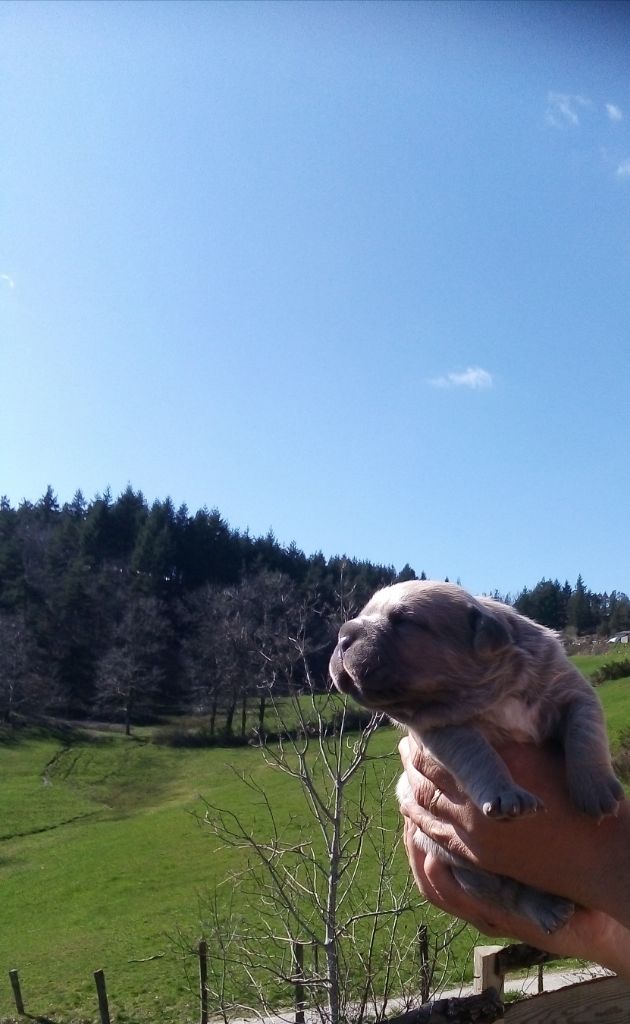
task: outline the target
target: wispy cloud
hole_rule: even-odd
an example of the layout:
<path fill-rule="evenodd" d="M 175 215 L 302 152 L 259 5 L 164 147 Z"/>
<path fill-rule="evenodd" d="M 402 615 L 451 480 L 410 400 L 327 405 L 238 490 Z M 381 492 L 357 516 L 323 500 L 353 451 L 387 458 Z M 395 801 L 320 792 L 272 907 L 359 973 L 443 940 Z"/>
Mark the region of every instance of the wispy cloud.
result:
<path fill-rule="evenodd" d="M 431 379 L 429 382 L 434 388 L 467 388 L 473 390 L 478 390 L 491 388 L 493 384 L 493 377 L 489 372 L 479 367 L 468 367 L 465 371 L 459 372 L 452 372 L 440 377 Z"/>
<path fill-rule="evenodd" d="M 11 290 L 15 290 L 15 282 L 13 278 L 9 275 L 5 273 L 0 273 L 0 280 L 3 284 L 3 285 L 7 287 Z"/>
<path fill-rule="evenodd" d="M 626 179 L 630 178 L 630 158 L 626 158 L 626 159 L 620 162 L 617 167 L 616 174 L 618 178 Z"/>
<path fill-rule="evenodd" d="M 578 127 L 580 123 L 580 116 L 583 111 L 592 107 L 592 103 L 589 98 L 578 94 L 567 94 L 555 92 L 549 92 L 547 96 L 547 106 L 545 114 L 545 123 L 550 127 L 557 128 Z"/>
<path fill-rule="evenodd" d="M 610 121 L 615 122 L 620 122 L 623 118 L 623 113 L 621 109 L 616 105 L 611 103 L 606 103 L 605 107 L 607 115 Z"/>

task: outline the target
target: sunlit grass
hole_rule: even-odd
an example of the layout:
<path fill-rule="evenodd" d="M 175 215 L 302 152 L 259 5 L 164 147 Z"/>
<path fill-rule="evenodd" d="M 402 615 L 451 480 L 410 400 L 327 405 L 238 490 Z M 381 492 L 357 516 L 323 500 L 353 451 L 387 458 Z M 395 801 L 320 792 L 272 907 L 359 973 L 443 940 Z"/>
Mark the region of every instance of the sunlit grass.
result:
<path fill-rule="evenodd" d="M 265 806 L 243 784 L 240 775 L 249 775 L 264 789 L 288 835 L 305 817 L 301 788 L 267 765 L 258 748 L 172 749 L 139 739 L 109 734 L 86 740 L 24 735 L 18 742 L 0 742 L 0 883 L 2 895 L 0 934 L 0 1020 L 14 1012 L 6 974 L 11 967 L 19 968 L 27 1011 L 62 1022 L 97 1019 L 97 1006 L 92 974 L 98 967 L 105 970 L 113 1016 L 120 1022 L 162 1021 L 173 1024 L 197 1018 L 195 959 L 183 960 L 177 944 L 181 933 L 190 944 L 199 935 L 207 916 L 208 898 L 218 883 L 220 896 L 230 897 L 232 872 L 245 864 L 245 852 L 220 848 L 201 821 L 208 803 L 235 811 L 260 829 L 265 827 Z M 630 680 L 617 680 L 598 687 L 607 715 L 613 739 L 629 721 Z M 393 830 L 399 827 L 392 786 L 399 770 L 396 730 L 383 727 L 373 738 L 371 751 L 386 758 L 383 762 L 391 780 L 388 813 Z M 470 932 L 459 939 L 460 964 L 473 941 Z M 236 889 L 243 914 L 259 910 Z M 408 868 L 402 853 L 397 861 L 401 878 Z"/>
<path fill-rule="evenodd" d="M 261 786 L 288 832 L 305 818 L 301 789 L 265 763 L 259 748 L 175 750 L 118 736 L 65 746 L 58 741 L 38 739 L 0 745 L 0 770 L 5 783 L 0 793 L 2 913 L 0 931 L 0 976 L 18 967 L 28 1011 L 60 1020 L 96 1017 L 92 972 L 99 967 L 105 969 L 113 1012 L 128 1019 L 184 1020 L 196 1017 L 196 994 L 188 990 L 185 968 L 176 950 L 179 931 L 193 939 L 202 928 L 209 893 L 245 862 L 245 853 L 221 848 L 199 820 L 207 810 L 203 799 L 242 815 L 255 827 L 265 827 L 264 809 L 239 778 L 244 772 Z M 396 733 L 385 729 L 374 740 L 375 753 L 395 749 Z M 8 985 L 0 991 L 0 1018 L 12 1012 Z M 393 778 L 398 768 L 394 756 L 387 766 Z M 397 811 L 392 797 L 392 828 L 397 826 Z M 230 884 L 223 886 L 228 899 Z"/>

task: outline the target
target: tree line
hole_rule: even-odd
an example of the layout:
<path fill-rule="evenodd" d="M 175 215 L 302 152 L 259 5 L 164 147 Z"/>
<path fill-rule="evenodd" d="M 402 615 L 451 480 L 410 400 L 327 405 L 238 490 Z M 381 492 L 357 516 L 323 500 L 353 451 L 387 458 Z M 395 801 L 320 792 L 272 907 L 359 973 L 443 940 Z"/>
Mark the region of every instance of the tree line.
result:
<path fill-rule="evenodd" d="M 130 486 L 114 500 L 108 489 L 88 502 L 79 490 L 71 502 L 60 505 L 51 486 L 37 502 L 23 501 L 15 509 L 7 498 L 0 499 L 0 718 L 37 714 L 124 721 L 128 729 L 135 722 L 187 712 L 207 714 L 211 735 L 219 725 L 227 737 L 244 733 L 253 708 L 262 730 L 269 693 L 285 694 L 307 684 L 314 690 L 326 688 L 328 658 L 340 622 L 359 609 L 377 587 L 417 576 L 408 564 L 401 570 L 345 556 L 306 555 L 294 544 L 282 546 L 271 532 L 259 538 L 230 527 L 217 509 L 190 512 L 185 505 L 177 509 L 169 498 L 150 503 Z M 630 603 L 625 594 L 591 594 L 579 577 L 575 587 L 543 580 L 532 590 L 523 590 L 514 601 L 519 610 L 553 628 L 605 634 L 630 626 Z"/>
<path fill-rule="evenodd" d="M 587 588 L 580 574 L 574 586 L 567 581 L 562 584 L 557 580 L 542 579 L 532 590 L 524 588 L 512 602 L 519 612 L 557 631 L 565 632 L 574 637 L 593 635 L 604 638 L 625 630 L 630 630 L 630 600 L 625 593 L 613 590 L 609 593 L 595 593 Z"/>
<path fill-rule="evenodd" d="M 228 735 L 238 730 L 237 714 L 244 722 L 246 708 L 256 700 L 261 723 L 270 687 L 280 694 L 307 681 L 324 687 L 328 655 L 340 620 L 359 607 L 377 587 L 416 574 L 345 557 L 306 556 L 296 545 L 282 546 L 271 533 L 259 538 L 229 527 L 217 509 L 189 512 L 185 506 L 176 509 L 169 498 L 148 504 L 142 492 L 129 487 L 114 500 L 108 490 L 88 502 L 79 490 L 71 502 L 60 505 L 51 486 L 37 502 L 23 501 L 14 509 L 6 498 L 0 499 L 0 719 L 35 712 L 74 718 L 88 717 L 132 721 L 189 711 L 221 716 Z"/>

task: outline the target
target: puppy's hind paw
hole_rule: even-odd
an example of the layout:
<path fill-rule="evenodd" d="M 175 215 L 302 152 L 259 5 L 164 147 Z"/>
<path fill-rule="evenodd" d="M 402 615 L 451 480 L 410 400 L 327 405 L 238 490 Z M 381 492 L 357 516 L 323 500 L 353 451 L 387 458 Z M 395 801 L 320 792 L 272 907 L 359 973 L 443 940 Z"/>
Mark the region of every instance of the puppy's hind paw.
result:
<path fill-rule="evenodd" d="M 599 819 L 608 815 L 614 815 L 617 811 L 619 802 L 624 799 L 624 790 L 621 784 L 612 773 L 594 770 L 589 773 L 568 780 L 572 802 L 577 809 L 594 818 Z"/>
<path fill-rule="evenodd" d="M 480 870 L 458 865 L 452 868 L 453 874 L 463 889 L 475 898 L 485 903 L 495 904 L 503 910 L 527 919 L 548 934 L 555 932 L 568 922 L 574 911 L 574 904 L 567 899 L 524 885 L 504 876 L 490 874 Z"/>
<path fill-rule="evenodd" d="M 545 808 L 540 798 L 515 785 L 507 789 L 492 795 L 488 800 L 483 802 L 482 807 L 483 813 L 488 817 L 500 819 L 508 819 L 537 813 Z"/>
<path fill-rule="evenodd" d="M 521 898 L 519 908 L 521 913 L 548 934 L 552 934 L 567 924 L 574 912 L 574 904 L 566 899 L 532 889 L 524 888 Z"/>

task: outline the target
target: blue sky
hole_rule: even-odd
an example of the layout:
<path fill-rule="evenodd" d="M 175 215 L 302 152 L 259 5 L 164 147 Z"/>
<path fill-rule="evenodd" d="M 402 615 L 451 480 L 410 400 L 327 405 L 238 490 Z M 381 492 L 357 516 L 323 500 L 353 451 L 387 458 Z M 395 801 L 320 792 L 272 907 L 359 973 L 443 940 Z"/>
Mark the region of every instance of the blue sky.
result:
<path fill-rule="evenodd" d="M 585 580 L 592 589 L 630 591 L 628 516 L 630 493 L 630 7 L 625 3 L 339 3 L 0 2 L 0 493 L 36 501 L 50 482 L 61 499 L 134 485 L 151 499 L 171 495 L 177 505 L 218 507 L 232 525 L 329 555 L 337 552 L 459 579 L 472 590 L 515 591 L 546 576 Z"/>

